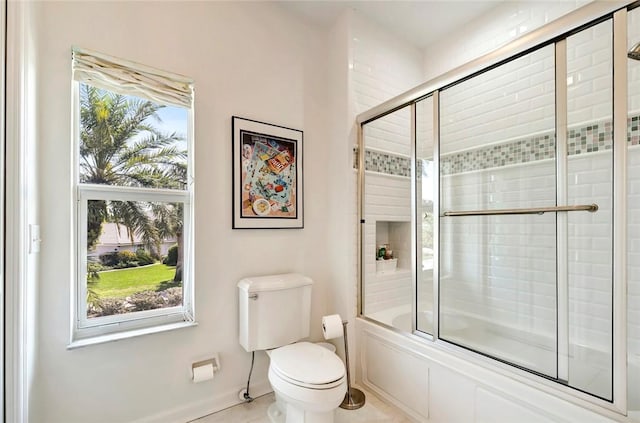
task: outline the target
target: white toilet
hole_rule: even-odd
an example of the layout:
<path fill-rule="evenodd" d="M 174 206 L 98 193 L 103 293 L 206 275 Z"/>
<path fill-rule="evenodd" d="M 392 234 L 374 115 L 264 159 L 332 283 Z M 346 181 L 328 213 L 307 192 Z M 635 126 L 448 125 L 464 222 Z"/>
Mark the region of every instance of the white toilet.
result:
<path fill-rule="evenodd" d="M 239 294 L 239 341 L 246 351 L 266 350 L 270 357 L 268 377 L 275 394 L 276 402 L 269 407 L 268 415 L 272 423 L 333 423 L 335 411 L 341 403 L 345 395 L 347 388 L 344 364 L 334 352 L 322 346 L 307 342 L 296 342 L 309 336 L 312 279 L 298 274 L 283 274 L 277 275 L 246 278 L 238 282 Z"/>

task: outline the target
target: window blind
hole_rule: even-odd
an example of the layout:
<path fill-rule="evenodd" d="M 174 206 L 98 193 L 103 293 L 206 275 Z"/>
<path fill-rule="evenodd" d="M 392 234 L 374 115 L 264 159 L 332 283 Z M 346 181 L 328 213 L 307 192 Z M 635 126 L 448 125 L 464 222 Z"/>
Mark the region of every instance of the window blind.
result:
<path fill-rule="evenodd" d="M 143 98 L 160 104 L 191 108 L 193 99 L 193 80 L 181 75 L 170 73 L 132 62 L 87 50 L 74 47 L 72 51 L 72 67 L 74 80 L 85 83 L 120 94 Z"/>

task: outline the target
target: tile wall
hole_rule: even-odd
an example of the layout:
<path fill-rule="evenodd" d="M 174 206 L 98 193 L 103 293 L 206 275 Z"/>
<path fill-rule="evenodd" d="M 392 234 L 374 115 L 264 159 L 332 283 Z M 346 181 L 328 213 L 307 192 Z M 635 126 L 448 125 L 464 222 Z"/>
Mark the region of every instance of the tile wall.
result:
<path fill-rule="evenodd" d="M 440 129 L 441 139 L 447 141 L 441 143 L 441 154 L 464 151 L 489 144 L 502 143 L 551 132 L 555 126 L 554 46 L 546 46 L 529 54 L 446 89 L 440 93 Z"/>
<path fill-rule="evenodd" d="M 366 316 L 387 309 L 405 305 L 410 308 L 412 296 L 412 283 L 409 251 L 406 247 L 411 241 L 410 223 L 411 219 L 411 194 L 410 159 L 406 155 L 396 154 L 377 150 L 365 149 L 365 160 L 366 182 L 364 190 L 364 247 L 363 252 L 364 268 L 363 272 L 364 288 L 363 312 Z M 398 269 L 392 273 L 376 272 L 376 251 L 379 244 L 390 244 L 398 261 Z M 376 133 L 377 128 L 396 122 L 409 122 L 409 109 L 404 109 L 388 115 L 364 129 L 365 143 L 370 139 L 374 145 L 377 139 L 369 133 Z M 411 138 L 408 130 L 410 124 L 396 133 L 395 139 L 398 146 L 409 148 Z M 388 236 L 381 236 L 382 232 L 375 230 L 382 227 L 402 227 L 403 223 L 407 230 L 388 232 Z M 404 238 L 398 234 L 404 234 Z"/>
<path fill-rule="evenodd" d="M 593 0 L 569 0 L 553 2 L 533 0 L 522 0 L 502 3 L 481 17 L 456 30 L 445 38 L 426 47 L 424 51 L 424 60 L 425 80 L 429 80 L 490 52 L 592 1 Z"/>
<path fill-rule="evenodd" d="M 410 120 L 407 112 L 399 112 L 367 126 L 367 144 L 365 152 L 365 167 L 368 171 L 365 195 L 365 224 L 363 228 L 364 244 L 363 248 L 364 266 L 363 310 L 366 315 L 388 308 L 410 304 L 412 296 L 412 284 L 410 271 L 400 269 L 394 274 L 380 275 L 376 273 L 375 263 L 376 239 L 376 222 L 409 222 L 411 209 L 410 184 Z M 350 90 L 355 112 L 361 113 L 423 82 L 422 75 L 422 51 L 370 22 L 355 11 L 351 18 L 351 37 Z"/>
<path fill-rule="evenodd" d="M 354 105 L 358 114 L 378 105 L 383 102 L 410 89 L 424 81 L 422 71 L 423 54 L 419 49 L 379 27 L 374 23 L 361 16 L 355 11 L 352 17 L 350 79 Z M 389 148 L 377 147 L 385 150 L 396 151 L 396 148 Z M 409 152 L 400 150 L 398 152 L 408 153 Z"/>
<path fill-rule="evenodd" d="M 555 217 L 550 214 L 543 215 L 441 218 L 441 250 L 442 308 L 535 333 L 548 335 L 555 333 Z M 492 208 L 533 207 L 549 205 L 549 199 L 555 198 L 555 164 L 548 159 L 521 166 L 500 167 L 490 170 L 461 173 L 442 177 L 443 210 L 470 210 Z M 527 192 L 526 204 L 522 204 L 522 192 Z"/>

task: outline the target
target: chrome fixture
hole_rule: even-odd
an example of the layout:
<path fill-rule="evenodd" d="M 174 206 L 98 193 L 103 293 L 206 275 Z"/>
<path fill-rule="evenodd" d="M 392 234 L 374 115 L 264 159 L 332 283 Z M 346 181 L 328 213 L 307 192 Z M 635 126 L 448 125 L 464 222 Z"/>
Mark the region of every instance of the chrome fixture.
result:
<path fill-rule="evenodd" d="M 558 212 L 581 211 L 595 212 L 599 209 L 597 204 L 591 204 L 587 205 L 563 206 L 534 208 L 512 209 L 475 210 L 471 211 L 446 211 L 441 215 L 442 217 L 453 216 L 470 216 L 493 215 L 533 214 L 543 214 L 549 212 Z"/>
<path fill-rule="evenodd" d="M 628 54 L 628 58 L 635 60 L 640 60 L 640 42 L 638 42 L 629 50 Z"/>
<path fill-rule="evenodd" d="M 347 337 L 347 327 L 348 321 L 343 320 L 343 330 L 345 353 L 347 380 L 347 391 L 340 407 L 347 410 L 353 410 L 361 408 L 365 405 L 365 394 L 360 390 L 351 386 L 350 373 L 349 357 Z"/>

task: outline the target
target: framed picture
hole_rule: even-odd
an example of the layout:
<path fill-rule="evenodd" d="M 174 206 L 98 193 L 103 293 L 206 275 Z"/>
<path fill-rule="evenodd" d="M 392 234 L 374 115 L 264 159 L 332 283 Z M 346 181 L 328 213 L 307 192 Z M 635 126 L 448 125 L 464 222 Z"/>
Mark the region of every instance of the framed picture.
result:
<path fill-rule="evenodd" d="M 233 155 L 233 229 L 264 229 L 303 228 L 303 131 L 233 116 L 232 121 Z"/>

